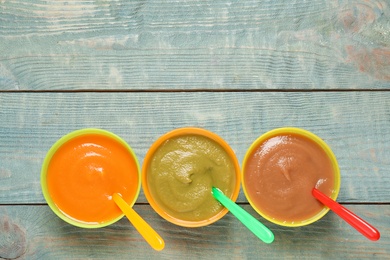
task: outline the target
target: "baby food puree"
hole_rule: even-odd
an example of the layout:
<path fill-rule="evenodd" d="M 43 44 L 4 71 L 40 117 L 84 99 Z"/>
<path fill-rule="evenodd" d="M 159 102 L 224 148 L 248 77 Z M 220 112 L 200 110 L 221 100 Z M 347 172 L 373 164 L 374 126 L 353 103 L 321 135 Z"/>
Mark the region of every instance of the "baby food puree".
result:
<path fill-rule="evenodd" d="M 280 129 L 257 143 L 248 152 L 245 158 L 243 167 L 243 182 L 244 190 L 250 202 L 259 213 L 271 221 L 289 226 L 309 224 L 309 219 L 324 210 L 324 206 L 311 195 L 311 191 L 315 187 L 327 195 L 336 198 L 338 191 L 338 169 L 337 164 L 334 164 L 330 156 L 331 151 L 326 152 L 318 143 L 310 138 L 312 134 L 304 130 L 288 128 L 290 129 L 285 131 Z"/>
<path fill-rule="evenodd" d="M 235 200 L 238 196 L 240 176 L 238 163 L 232 151 L 222 139 L 205 130 L 190 128 L 193 130 L 179 129 L 164 136 L 154 144 L 149 151 L 144 162 L 143 169 L 143 185 L 146 196 L 152 207 L 163 217 L 177 224 L 185 226 L 197 226 L 204 225 L 211 218 L 219 214 L 226 214 L 227 210 L 212 196 L 212 186 L 216 187 L 229 197 Z M 212 138 L 218 138 L 217 142 Z"/>
<path fill-rule="evenodd" d="M 43 173 L 43 187 L 45 196 L 52 208 L 61 212 L 60 217 L 76 225 L 87 227 L 115 221 L 123 215 L 120 210 L 112 199 L 113 193 L 118 193 L 131 205 L 136 201 L 140 188 L 140 172 L 138 163 L 130 148 L 118 137 L 102 130 L 84 130 L 75 132 L 65 137 L 66 141 L 59 141 L 52 149 L 45 161 Z"/>

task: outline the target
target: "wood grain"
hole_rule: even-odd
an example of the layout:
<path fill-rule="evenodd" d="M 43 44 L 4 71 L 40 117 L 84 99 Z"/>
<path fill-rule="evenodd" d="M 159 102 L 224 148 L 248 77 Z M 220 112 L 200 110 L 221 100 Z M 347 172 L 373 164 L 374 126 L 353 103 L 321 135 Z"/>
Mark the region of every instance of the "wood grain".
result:
<path fill-rule="evenodd" d="M 19 259 L 108 259 L 114 257 L 118 259 L 195 259 L 204 258 L 251 259 L 259 257 L 267 259 L 294 258 L 316 259 L 320 258 L 333 259 L 354 259 L 373 258 L 384 259 L 389 256 L 390 230 L 387 220 L 390 216 L 390 206 L 370 206 L 359 205 L 348 207 L 369 221 L 378 228 L 382 235 L 381 240 L 372 243 L 331 212 L 315 223 L 308 226 L 297 228 L 290 228 L 277 226 L 266 221 L 257 215 L 248 205 L 243 206 L 247 211 L 268 226 L 275 233 L 275 241 L 269 245 L 262 242 L 251 233 L 229 213 L 218 222 L 206 227 L 198 228 L 186 228 L 173 225 L 160 218 L 156 213 L 152 212 L 149 205 L 136 205 L 135 210 L 142 216 L 158 231 L 165 241 L 166 247 L 163 251 L 157 252 L 151 249 L 125 218 L 107 228 L 88 230 L 75 227 L 69 225 L 54 215 L 47 206 L 0 206 L 0 219 L 6 219 L 24 232 L 27 243 L 25 252 Z"/>
<path fill-rule="evenodd" d="M 389 176 L 390 156 L 390 6 L 389 0 L 344 0 L 332 1 L 316 0 L 208 1 L 138 0 L 84 1 L 0 0 L 0 259 L 247 259 L 265 258 L 270 259 L 386 259 L 390 254 L 389 224 L 390 210 Z M 46 152 L 57 139 L 73 130 L 90 127 L 107 129 L 121 136 L 132 146 L 141 163 L 149 147 L 159 136 L 172 129 L 185 126 L 203 127 L 217 133 L 230 144 L 241 163 L 248 147 L 262 133 L 277 127 L 292 126 L 304 128 L 318 135 L 328 143 L 337 157 L 341 171 L 341 188 L 338 200 L 379 229 L 383 238 L 371 243 L 332 213 L 312 225 L 295 229 L 276 226 L 264 220 L 254 212 L 241 191 L 237 201 L 274 231 L 276 239 L 272 246 L 261 243 L 230 214 L 211 226 L 192 229 L 175 226 L 160 218 L 149 206 L 142 191 L 134 208 L 166 239 L 166 249 L 158 253 L 151 249 L 125 218 L 113 225 L 99 230 L 86 230 L 70 226 L 54 215 L 45 203 L 40 186 L 40 169 Z"/>
<path fill-rule="evenodd" d="M 241 163 L 246 151 L 254 140 L 263 133 L 274 128 L 286 126 L 301 127 L 313 132 L 325 140 L 333 150 L 339 162 L 342 177 L 339 202 L 390 202 L 390 196 L 387 187 L 390 182 L 388 171 L 390 154 L 390 92 L 258 92 L 252 93 L 244 92 L 220 93 L 204 92 L 182 93 L 153 93 L 0 93 L 0 191 L 0 203 L 43 203 L 39 179 L 41 165 L 46 153 L 54 142 L 66 133 L 77 129 L 90 127 L 107 129 L 124 138 L 134 150 L 142 164 L 144 156 L 151 145 L 160 135 L 175 128 L 189 126 L 203 127 L 217 133 L 229 143 L 236 153 L 238 159 Z M 142 191 L 138 202 L 146 202 Z M 247 202 L 242 193 L 239 198 L 239 202 Z"/>
<path fill-rule="evenodd" d="M 0 6 L 0 90 L 61 90 L 100 89 L 136 90 L 227 89 L 388 89 L 390 80 L 389 5 L 386 0 L 356 1 L 343 0 L 339 1 L 256 1 L 154 1 L 40 1 L 2 0 Z"/>

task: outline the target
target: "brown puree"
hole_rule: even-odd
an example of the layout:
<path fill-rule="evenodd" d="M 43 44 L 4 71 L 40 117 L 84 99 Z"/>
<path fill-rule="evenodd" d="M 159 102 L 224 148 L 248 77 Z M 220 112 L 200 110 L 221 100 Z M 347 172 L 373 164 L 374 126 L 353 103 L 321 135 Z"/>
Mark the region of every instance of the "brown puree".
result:
<path fill-rule="evenodd" d="M 311 191 L 315 187 L 324 193 L 329 196 L 333 193 L 335 178 L 331 160 L 320 146 L 308 138 L 297 134 L 282 134 L 270 138 L 261 143 L 248 157 L 245 165 L 243 182 L 248 198 L 255 207 L 270 219 L 283 223 L 295 223 L 304 221 L 320 212 L 325 207 L 311 195 Z"/>

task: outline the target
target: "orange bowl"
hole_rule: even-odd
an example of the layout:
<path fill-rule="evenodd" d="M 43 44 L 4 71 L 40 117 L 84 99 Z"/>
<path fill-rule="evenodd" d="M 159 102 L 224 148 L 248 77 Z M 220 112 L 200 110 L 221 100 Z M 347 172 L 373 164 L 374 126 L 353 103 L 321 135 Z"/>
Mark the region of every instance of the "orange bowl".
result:
<path fill-rule="evenodd" d="M 203 179 L 194 179 L 202 173 L 198 173 L 197 169 L 204 166 L 198 166 L 206 162 L 206 168 L 214 172 L 215 161 L 208 164 L 210 159 L 202 152 L 209 148 L 201 146 L 206 143 L 202 141 L 193 146 L 194 151 L 196 148 L 196 156 L 205 156 L 201 161 L 193 160 L 192 154 L 187 157 L 180 157 L 172 162 L 179 170 L 174 172 L 178 174 L 177 178 L 181 178 L 178 184 L 177 189 L 170 186 L 176 180 L 166 181 L 164 176 L 154 181 L 152 164 L 156 161 L 161 162 L 160 153 L 164 147 L 175 142 L 174 140 L 183 140 L 188 137 L 195 141 L 197 137 L 205 141 L 220 151 L 224 151 L 221 153 L 230 163 L 232 176 L 228 176 L 231 180 L 230 186 L 231 194 L 225 194 L 234 201 L 237 199 L 240 189 L 240 181 L 241 177 L 239 164 L 234 152 L 228 144 L 219 136 L 205 129 L 188 127 L 173 130 L 163 135 L 154 142 L 148 151 L 145 157 L 142 168 L 142 185 L 144 193 L 151 206 L 161 217 L 174 224 L 186 227 L 196 227 L 205 226 L 215 222 L 223 217 L 229 211 L 213 198 L 211 191 L 212 186 L 218 181 L 214 180 L 210 185 L 206 180 L 210 180 L 208 176 Z M 182 217 L 186 214 L 190 215 L 197 210 L 202 211 L 206 205 L 217 205 L 218 209 L 209 216 L 205 218 L 190 219 L 190 217 Z M 187 200 L 183 198 L 190 194 L 189 188 L 195 193 L 201 194 L 208 203 L 201 201 L 199 205 L 194 206 L 191 204 L 202 200 L 195 196 Z M 166 190 L 167 196 L 174 199 L 160 199 L 161 190 Z M 166 205 L 175 200 L 184 202 L 178 206 Z M 172 173 L 172 170 L 164 170 L 158 167 L 156 171 L 160 174 L 164 172 Z M 183 154 L 183 150 L 175 150 L 175 147 L 170 153 Z M 187 170 L 195 172 L 192 176 L 184 176 L 187 172 Z M 190 211 L 195 207 L 198 207 L 195 211 Z M 193 150 L 187 151 L 190 155 Z M 181 213 L 181 211 L 186 212 L 190 213 Z M 201 190 L 197 187 L 203 187 Z M 226 176 L 225 172 L 222 173 Z"/>

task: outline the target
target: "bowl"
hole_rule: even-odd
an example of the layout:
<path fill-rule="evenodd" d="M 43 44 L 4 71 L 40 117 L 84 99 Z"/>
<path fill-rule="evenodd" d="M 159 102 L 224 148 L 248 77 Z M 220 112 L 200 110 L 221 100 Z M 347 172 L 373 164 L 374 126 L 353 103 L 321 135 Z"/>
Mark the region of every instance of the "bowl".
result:
<path fill-rule="evenodd" d="M 311 195 L 311 191 L 315 187 L 336 201 L 340 187 L 340 173 L 337 160 L 329 146 L 318 136 L 304 129 L 291 127 L 272 129 L 259 137 L 251 144 L 245 155 L 242 166 L 242 184 L 244 193 L 250 204 L 261 216 L 270 221 L 281 226 L 296 227 L 307 225 L 319 220 L 330 210 Z"/>
<path fill-rule="evenodd" d="M 72 225 L 84 228 L 100 228 L 114 223 L 124 216 L 122 212 L 116 205 L 112 198 L 113 193 L 119 193 L 130 206 L 134 204 L 139 194 L 141 186 L 141 179 L 140 168 L 137 157 L 129 145 L 120 137 L 108 131 L 100 129 L 88 128 L 74 131 L 57 140 L 49 150 L 43 162 L 41 173 L 41 185 L 44 198 L 53 212 L 60 218 Z"/>
<path fill-rule="evenodd" d="M 209 225 L 222 218 L 229 211 L 213 198 L 211 191 L 213 186 L 220 188 L 233 202 L 237 199 L 240 189 L 240 169 L 238 161 L 231 147 L 218 135 L 202 128 L 185 127 L 173 130 L 161 136 L 152 144 L 145 157 L 142 168 L 142 185 L 144 193 L 150 205 L 161 217 L 174 224 L 186 227 L 197 227 Z"/>

